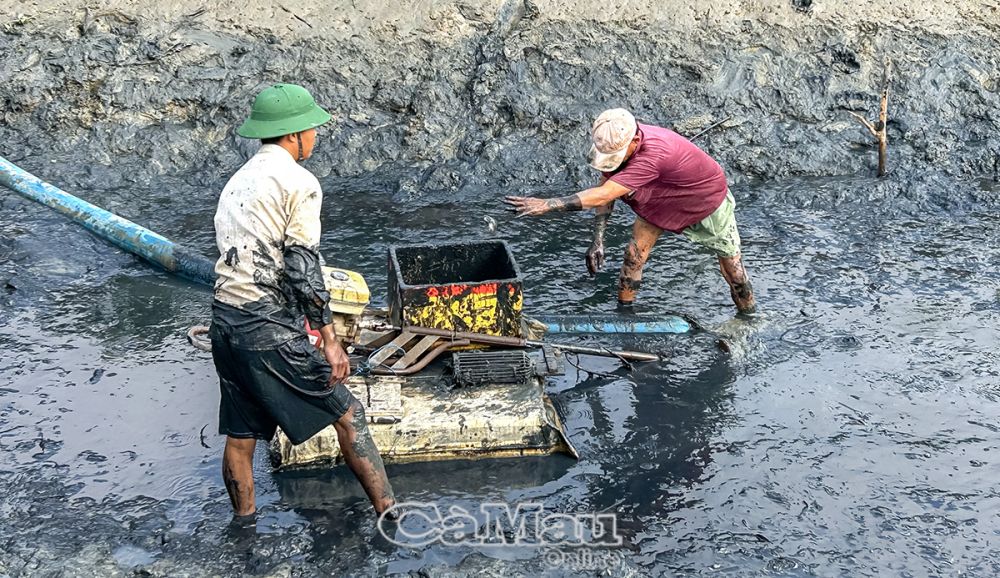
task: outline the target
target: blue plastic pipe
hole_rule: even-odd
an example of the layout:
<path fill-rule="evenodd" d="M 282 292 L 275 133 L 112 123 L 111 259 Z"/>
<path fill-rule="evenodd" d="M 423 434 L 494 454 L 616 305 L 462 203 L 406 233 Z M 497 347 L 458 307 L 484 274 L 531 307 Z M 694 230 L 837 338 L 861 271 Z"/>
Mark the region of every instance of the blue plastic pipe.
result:
<path fill-rule="evenodd" d="M 203 256 L 183 247 L 156 233 L 65 192 L 41 180 L 0 156 L 0 183 L 23 196 L 47 206 L 68 217 L 75 222 L 85 227 L 99 237 L 170 272 L 209 286 L 215 283 L 214 263 Z"/>
<path fill-rule="evenodd" d="M 692 329 L 690 323 L 682 317 L 671 315 L 656 319 L 631 318 L 620 316 L 600 316 L 578 315 L 576 316 L 538 316 L 533 318 L 545 324 L 549 334 L 586 333 L 619 334 L 674 334 L 687 333 Z"/>

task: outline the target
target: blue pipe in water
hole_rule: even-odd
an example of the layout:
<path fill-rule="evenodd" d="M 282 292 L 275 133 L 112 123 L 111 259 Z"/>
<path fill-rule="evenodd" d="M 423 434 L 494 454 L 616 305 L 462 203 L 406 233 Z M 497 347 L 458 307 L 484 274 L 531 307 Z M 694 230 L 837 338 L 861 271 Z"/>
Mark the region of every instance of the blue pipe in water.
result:
<path fill-rule="evenodd" d="M 546 324 L 548 334 L 585 333 L 653 334 L 674 334 L 687 333 L 692 329 L 690 323 L 682 317 L 671 315 L 656 319 L 631 318 L 622 316 L 608 316 L 572 315 L 570 316 L 537 316 L 532 318 Z"/>
<path fill-rule="evenodd" d="M 152 231 L 65 192 L 41 180 L 0 156 L 0 183 L 27 198 L 48 206 L 88 229 L 99 237 L 168 271 L 211 287 L 215 282 L 214 263 L 203 256 L 183 247 Z"/>
<path fill-rule="evenodd" d="M 0 183 L 27 198 L 48 206 L 88 229 L 99 237 L 168 271 L 211 287 L 215 282 L 214 262 L 152 231 L 65 192 L 41 180 L 6 160 L 0 156 Z M 684 318 L 672 315 L 657 319 L 631 319 L 627 317 L 578 315 L 580 316 L 544 316 L 536 318 L 546 325 L 550 334 L 589 333 L 675 334 L 690 332 L 691 326 Z"/>

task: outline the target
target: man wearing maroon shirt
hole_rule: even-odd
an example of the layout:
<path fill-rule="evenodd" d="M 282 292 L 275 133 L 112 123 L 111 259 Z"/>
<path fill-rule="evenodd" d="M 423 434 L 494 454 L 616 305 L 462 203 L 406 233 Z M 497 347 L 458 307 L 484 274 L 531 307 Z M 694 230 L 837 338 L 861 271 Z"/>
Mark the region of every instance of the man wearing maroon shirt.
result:
<path fill-rule="evenodd" d="M 589 164 L 602 173 L 601 185 L 569 196 L 551 199 L 507 196 L 507 202 L 519 215 L 534 216 L 553 211 L 571 211 L 596 208 L 594 238 L 586 258 L 588 270 L 593 275 L 604 266 L 603 236 L 616 199 L 621 198 L 637 215 L 631 240 L 626 250 L 619 282 L 618 300 L 622 305 L 629 305 L 634 301 L 641 283 L 642 269 L 655 242 L 664 231 L 681 234 L 717 254 L 723 276 L 730 286 L 732 298 L 739 312 L 750 313 L 756 309 L 751 283 L 741 262 L 740 239 L 734 215 L 735 202 L 728 190 L 725 174 L 717 162 L 685 138 L 665 128 L 637 123 L 632 115 L 623 108 L 604 111 L 597 119 L 592 128 L 593 145 L 588 156 Z"/>

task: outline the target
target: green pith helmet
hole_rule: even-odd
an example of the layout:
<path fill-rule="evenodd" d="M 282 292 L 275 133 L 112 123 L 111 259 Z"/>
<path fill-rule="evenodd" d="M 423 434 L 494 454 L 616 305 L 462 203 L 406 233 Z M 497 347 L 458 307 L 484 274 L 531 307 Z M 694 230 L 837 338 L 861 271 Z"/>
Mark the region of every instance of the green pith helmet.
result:
<path fill-rule="evenodd" d="M 331 115 L 317 105 L 310 93 L 303 87 L 292 84 L 278 84 L 261 91 L 255 99 L 250 116 L 238 129 L 237 133 L 242 137 L 256 139 L 267 139 L 308 130 L 319 126 L 331 120 Z"/>

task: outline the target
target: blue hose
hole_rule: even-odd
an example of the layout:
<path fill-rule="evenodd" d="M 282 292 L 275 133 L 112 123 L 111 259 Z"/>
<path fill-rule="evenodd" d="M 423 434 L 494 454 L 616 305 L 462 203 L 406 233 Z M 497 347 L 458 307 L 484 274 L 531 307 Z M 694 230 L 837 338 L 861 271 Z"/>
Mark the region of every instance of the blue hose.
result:
<path fill-rule="evenodd" d="M 677 334 L 689 332 L 692 328 L 690 323 L 683 318 L 675 315 L 669 315 L 655 319 L 633 318 L 622 316 L 601 316 L 578 315 L 574 316 L 534 316 L 532 317 L 546 325 L 548 334 L 586 333 L 625 334 Z"/>
<path fill-rule="evenodd" d="M 0 156 L 0 183 L 27 198 L 48 206 L 88 229 L 99 237 L 168 271 L 204 285 L 213 286 L 215 279 L 214 262 L 152 231 L 65 192 L 41 180 L 6 160 Z M 586 333 L 671 334 L 688 333 L 691 329 L 691 324 L 680 316 L 670 315 L 656 319 L 647 319 L 616 316 L 543 316 L 536 318 L 546 325 L 549 334 Z"/>
<path fill-rule="evenodd" d="M 0 183 L 23 196 L 47 206 L 68 217 L 75 222 L 85 227 L 99 237 L 168 271 L 196 282 L 211 286 L 215 283 L 214 263 L 203 256 L 183 247 L 152 231 L 65 192 L 41 180 L 6 160 L 0 156 Z"/>

